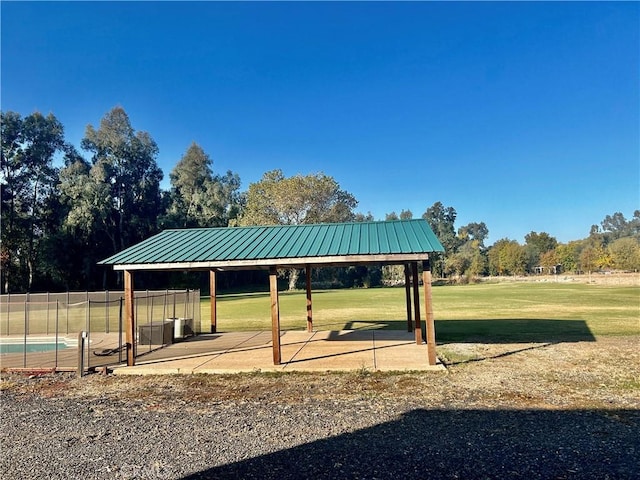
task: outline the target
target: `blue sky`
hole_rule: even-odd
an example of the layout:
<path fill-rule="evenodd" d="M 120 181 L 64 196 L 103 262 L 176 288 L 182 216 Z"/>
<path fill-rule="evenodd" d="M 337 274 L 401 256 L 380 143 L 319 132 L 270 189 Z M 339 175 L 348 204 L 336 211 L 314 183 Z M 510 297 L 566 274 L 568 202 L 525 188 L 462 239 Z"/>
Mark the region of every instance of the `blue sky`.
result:
<path fill-rule="evenodd" d="M 158 162 L 165 173 L 164 187 L 168 189 L 168 174 L 193 140 L 213 158 L 216 173 L 230 169 L 240 174 L 243 191 L 270 169 L 281 168 L 286 175 L 325 172 L 359 200 L 359 210 L 383 220 L 385 213 L 409 208 L 417 218 L 437 200 L 458 210 L 457 227 L 479 220 L 488 224 L 491 244 L 504 236 L 522 242 L 529 231 L 546 231 L 563 242 L 588 236 L 590 226 L 619 210 L 629 218 L 640 205 L 640 3 L 429 3 L 309 3 L 107 2 L 31 3 L 1 2 L 1 109 L 26 114 L 51 111 L 64 124 L 67 139 L 79 147 L 87 123 L 97 126 L 104 114 L 117 104 L 125 108 L 135 129 L 148 131 L 159 146 Z"/>

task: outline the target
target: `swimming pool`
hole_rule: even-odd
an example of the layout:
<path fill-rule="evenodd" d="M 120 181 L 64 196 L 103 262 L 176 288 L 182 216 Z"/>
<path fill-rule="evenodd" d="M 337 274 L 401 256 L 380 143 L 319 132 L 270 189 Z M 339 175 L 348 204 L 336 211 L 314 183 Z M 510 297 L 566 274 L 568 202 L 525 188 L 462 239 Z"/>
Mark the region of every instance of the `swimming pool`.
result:
<path fill-rule="evenodd" d="M 23 353 L 34 353 L 54 351 L 69 348 L 77 347 L 77 340 L 72 340 L 64 338 L 59 338 L 57 342 L 54 338 L 46 337 L 27 337 L 26 342 L 24 338 L 0 338 L 0 354 Z"/>

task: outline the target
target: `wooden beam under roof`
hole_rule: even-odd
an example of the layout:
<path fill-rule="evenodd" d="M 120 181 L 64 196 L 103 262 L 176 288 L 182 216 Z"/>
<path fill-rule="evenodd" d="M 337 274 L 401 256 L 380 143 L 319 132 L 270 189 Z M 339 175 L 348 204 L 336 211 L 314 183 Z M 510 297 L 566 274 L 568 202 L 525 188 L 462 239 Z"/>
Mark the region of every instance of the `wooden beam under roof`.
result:
<path fill-rule="evenodd" d="M 354 255 L 323 257 L 260 259 L 256 260 L 233 260 L 198 262 L 152 263 L 130 264 L 113 264 L 114 270 L 126 270 L 130 271 L 137 270 L 209 270 L 213 269 L 226 270 L 259 269 L 268 269 L 272 267 L 303 268 L 307 265 L 314 266 L 338 266 L 366 264 L 403 264 L 407 262 L 422 261 L 429 257 L 427 253 L 417 253 L 415 254 Z"/>

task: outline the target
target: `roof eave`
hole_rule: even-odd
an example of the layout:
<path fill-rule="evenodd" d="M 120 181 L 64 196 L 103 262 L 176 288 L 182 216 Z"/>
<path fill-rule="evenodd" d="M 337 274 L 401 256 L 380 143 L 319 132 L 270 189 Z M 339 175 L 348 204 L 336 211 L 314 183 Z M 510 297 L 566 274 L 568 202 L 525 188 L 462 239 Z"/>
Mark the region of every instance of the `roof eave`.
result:
<path fill-rule="evenodd" d="M 193 262 L 114 264 L 113 269 L 120 271 L 151 270 L 159 271 L 166 270 L 210 270 L 214 269 L 227 270 L 257 269 L 273 267 L 302 267 L 307 265 L 314 266 L 352 265 L 357 264 L 395 264 L 416 261 L 423 261 L 429 259 L 429 253 L 423 252 L 421 253 L 399 254 L 377 254 L 309 257 L 239 260 Z"/>

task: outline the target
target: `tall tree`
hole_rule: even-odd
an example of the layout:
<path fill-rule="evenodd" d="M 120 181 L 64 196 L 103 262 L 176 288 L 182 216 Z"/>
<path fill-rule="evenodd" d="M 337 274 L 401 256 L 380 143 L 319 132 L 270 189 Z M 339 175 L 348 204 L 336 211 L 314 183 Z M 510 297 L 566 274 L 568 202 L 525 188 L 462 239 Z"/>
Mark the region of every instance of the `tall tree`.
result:
<path fill-rule="evenodd" d="M 556 239 L 545 232 L 538 233 L 533 231 L 526 235 L 525 236 L 525 249 L 527 260 L 527 268 L 529 272 L 533 271 L 535 267 L 540 265 L 540 261 L 541 255 L 553 250 L 557 247 L 558 243 Z"/>
<path fill-rule="evenodd" d="M 97 261 L 147 237 L 157 231 L 162 204 L 160 189 L 162 173 L 155 160 L 158 150 L 157 146 L 148 133 L 134 130 L 124 109 L 116 106 L 102 118 L 99 127 L 87 126 L 81 146 L 92 154 L 90 160 L 86 161 L 74 150 L 69 151 L 65 160 L 65 166 L 60 173 L 60 189 L 63 204 L 67 210 L 63 230 L 58 234 L 67 237 L 69 248 L 82 248 L 81 262 L 73 256 L 70 263 L 86 287 L 99 285 Z M 64 279 L 65 265 L 57 265 L 55 271 Z M 107 285 L 107 271 L 102 270 L 102 287 Z"/>
<path fill-rule="evenodd" d="M 582 270 L 586 270 L 590 276 L 593 271 L 612 266 L 612 260 L 611 256 L 601 243 L 589 242 L 582 250 L 580 256 L 580 265 Z"/>
<path fill-rule="evenodd" d="M 612 260 L 613 265 L 616 269 L 625 270 L 636 271 L 640 270 L 640 243 L 637 238 L 629 237 L 624 237 L 618 239 L 611 243 L 608 247 Z"/>
<path fill-rule="evenodd" d="M 541 254 L 539 264 L 549 273 L 560 273 L 557 271 L 557 267 L 560 263 L 561 266 L 561 258 L 556 249 L 547 251 Z"/>
<path fill-rule="evenodd" d="M 526 256 L 523 248 L 516 240 L 510 240 L 505 238 L 497 241 L 489 250 L 488 254 L 489 262 L 489 270 L 492 275 L 515 275 L 524 274 L 526 269 Z"/>
<path fill-rule="evenodd" d="M 339 222 L 350 221 L 354 219 L 353 209 L 357 206 L 357 201 L 353 195 L 341 189 L 335 179 L 322 173 L 312 174 L 304 176 L 299 174 L 291 177 L 285 177 L 281 170 L 273 170 L 265 173 L 260 181 L 250 184 L 248 189 L 245 209 L 239 221 L 240 225 L 290 225 Z"/>
<path fill-rule="evenodd" d="M 293 225 L 352 221 L 355 217 L 353 210 L 357 205 L 357 201 L 353 195 L 341 189 L 337 181 L 333 178 L 322 173 L 312 174 L 304 176 L 299 174 L 291 177 L 285 177 L 281 170 L 273 170 L 265 173 L 260 181 L 250 184 L 247 194 L 245 210 L 239 220 L 240 225 Z M 294 289 L 300 272 L 292 268 L 289 272 L 289 290 Z"/>
<path fill-rule="evenodd" d="M 95 288 L 102 285 L 98 284 L 96 262 L 113 253 L 118 243 L 116 227 L 113 221 L 111 190 L 103 163 L 92 165 L 80 156 L 77 152 L 73 151 L 65 160 L 66 166 L 61 170 L 59 186 L 62 204 L 65 211 L 62 231 L 56 233 L 54 240 L 65 243 L 66 249 L 55 257 L 56 261 L 52 265 L 51 275 L 58 278 L 67 288 Z"/>
<path fill-rule="evenodd" d="M 640 210 L 635 210 L 632 219 L 628 221 L 621 212 L 617 212 L 612 215 L 607 215 L 601 223 L 602 231 L 606 245 L 620 238 L 629 237 L 640 237 Z"/>
<path fill-rule="evenodd" d="M 534 247 L 538 252 L 543 253 L 547 252 L 554 249 L 558 244 L 556 239 L 545 232 L 538 233 L 533 231 L 525 236 L 526 245 Z"/>
<path fill-rule="evenodd" d="M 2 260 L 3 284 L 5 292 L 12 286 L 16 288 L 30 290 L 35 278 L 41 240 L 47 235 L 47 228 L 51 226 L 47 221 L 47 209 L 52 197 L 55 193 L 58 171 L 53 165 L 54 155 L 64 147 L 63 126 L 52 113 L 46 116 L 36 112 L 24 118 L 14 112 L 1 113 L 2 137 L 1 172 L 3 221 L 2 226 Z M 24 280 L 11 278 L 20 276 L 23 271 Z"/>
<path fill-rule="evenodd" d="M 476 239 L 468 239 L 460 245 L 456 253 L 448 255 L 445 260 L 446 273 L 462 276 L 463 275 L 469 279 L 478 277 L 484 274 L 487 266 L 486 250 L 481 244 L 480 240 Z"/>
<path fill-rule="evenodd" d="M 76 196 L 67 220 L 70 225 L 98 229 L 110 238 L 113 253 L 141 240 L 157 230 L 157 217 L 160 210 L 160 182 L 163 175 L 155 160 L 158 152 L 157 145 L 148 133 L 134 130 L 126 113 L 122 107 L 115 107 L 102 118 L 98 130 L 88 124 L 82 143 L 82 148 L 92 153 L 90 170 L 82 172 L 83 167 L 76 162 L 68 167 L 76 172 L 67 171 L 64 175 L 76 178 L 71 181 L 77 185 L 77 191 L 66 192 Z"/>
<path fill-rule="evenodd" d="M 488 236 L 489 232 L 488 228 L 484 222 L 476 223 L 478 222 L 473 222 L 458 229 L 458 236 L 461 242 L 473 241 L 477 241 L 480 248 L 484 248 L 484 242 Z"/>
<path fill-rule="evenodd" d="M 445 273 L 445 258 L 449 255 L 453 255 L 456 251 L 459 245 L 454 226 L 457 213 L 453 207 L 445 207 L 439 200 L 426 210 L 422 216 L 430 225 L 437 237 L 445 248 L 445 254 L 434 254 L 432 265 L 436 275 Z"/>
<path fill-rule="evenodd" d="M 400 214 L 399 217 L 401 220 L 410 220 L 413 218 L 413 214 L 410 209 L 405 210 L 403 209 Z"/>
<path fill-rule="evenodd" d="M 229 171 L 224 176 L 214 175 L 212 168 L 213 162 L 200 146 L 193 142 L 170 174 L 171 183 L 170 204 L 164 223 L 169 226 L 188 227 L 205 227 L 226 226 L 237 216 L 240 204 L 240 197 L 238 192 L 240 185 L 239 175 Z"/>
<path fill-rule="evenodd" d="M 367 212 L 367 214 L 360 213 L 356 213 L 353 218 L 354 223 L 355 222 L 369 222 L 374 221 L 374 218 L 371 212 Z"/>
<path fill-rule="evenodd" d="M 579 255 L 583 242 L 579 241 L 573 241 L 566 244 L 560 244 L 556 247 L 555 251 L 558 258 L 558 263 L 560 263 L 564 272 L 574 271 L 578 270 Z"/>
<path fill-rule="evenodd" d="M 442 203 L 438 201 L 428 208 L 422 216 L 430 225 L 436 235 L 444 247 L 446 251 L 455 252 L 458 245 L 458 241 L 454 226 L 457 215 L 456 210 L 452 207 L 445 207 Z"/>

